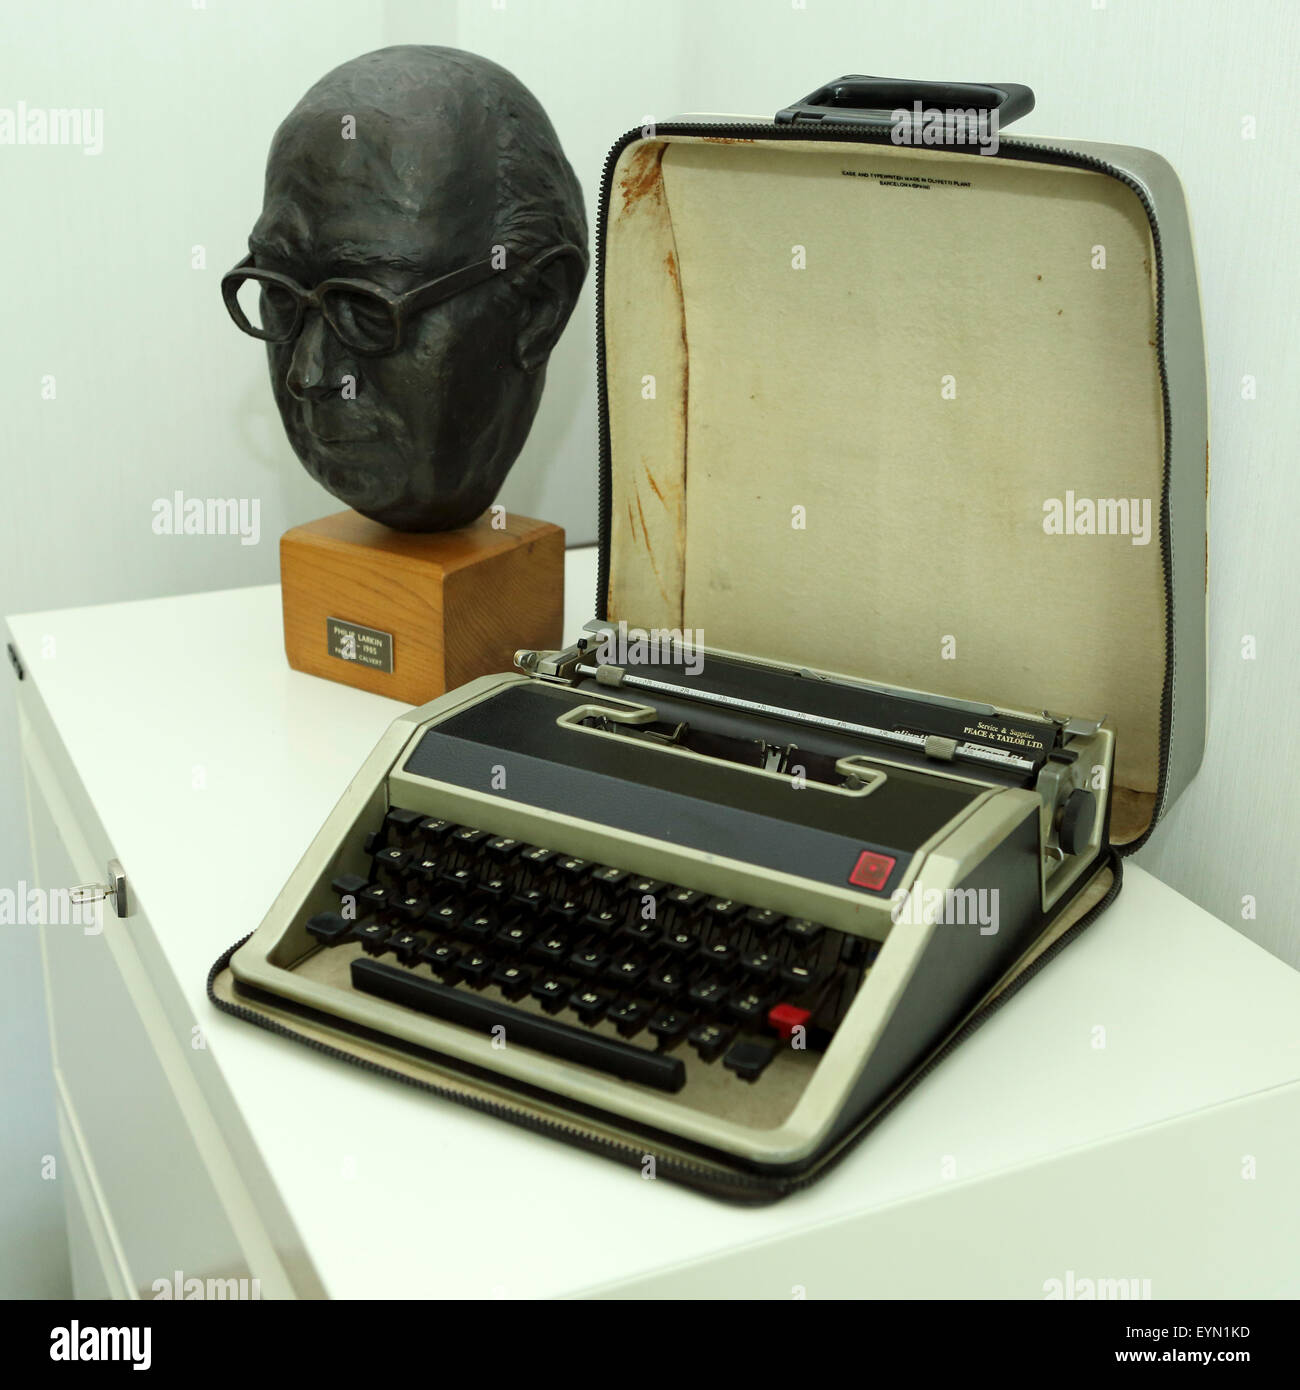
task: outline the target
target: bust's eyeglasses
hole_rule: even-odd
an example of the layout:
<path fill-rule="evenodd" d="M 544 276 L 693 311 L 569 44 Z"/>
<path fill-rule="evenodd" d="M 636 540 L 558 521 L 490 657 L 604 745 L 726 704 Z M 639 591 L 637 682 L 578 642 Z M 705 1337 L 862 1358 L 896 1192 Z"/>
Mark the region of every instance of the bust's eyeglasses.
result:
<path fill-rule="evenodd" d="M 349 348 L 363 355 L 376 356 L 394 352 L 401 346 L 407 322 L 418 313 L 508 271 L 491 258 L 457 270 L 397 296 L 370 282 L 347 278 L 332 278 L 309 291 L 287 275 L 254 267 L 252 253 L 222 277 L 222 295 L 231 318 L 242 331 L 259 340 L 278 343 L 291 341 L 299 332 L 307 308 L 318 308 L 334 334 Z M 528 261 L 512 260 L 510 271 L 523 266 L 535 272 L 558 255 L 578 250 L 567 245 L 550 248 Z"/>

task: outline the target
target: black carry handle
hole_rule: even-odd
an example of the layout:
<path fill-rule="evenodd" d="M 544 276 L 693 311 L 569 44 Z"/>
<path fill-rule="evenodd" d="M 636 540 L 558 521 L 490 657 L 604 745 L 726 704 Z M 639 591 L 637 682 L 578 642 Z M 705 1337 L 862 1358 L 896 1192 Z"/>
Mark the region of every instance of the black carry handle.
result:
<path fill-rule="evenodd" d="M 777 112 L 774 119 L 777 124 L 801 124 L 825 122 L 877 125 L 891 125 L 891 113 L 902 108 L 911 113 L 914 103 L 919 101 L 924 109 L 996 111 L 999 129 L 1033 110 L 1035 102 L 1032 89 L 1020 84 L 951 83 L 845 75 L 822 86 L 801 101 Z"/>

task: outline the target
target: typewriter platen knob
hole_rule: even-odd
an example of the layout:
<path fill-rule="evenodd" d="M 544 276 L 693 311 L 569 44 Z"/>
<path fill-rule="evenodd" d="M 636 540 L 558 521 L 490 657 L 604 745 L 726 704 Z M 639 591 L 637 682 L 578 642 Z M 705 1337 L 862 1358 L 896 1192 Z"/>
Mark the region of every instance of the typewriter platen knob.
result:
<path fill-rule="evenodd" d="M 1059 822 L 1058 837 L 1061 850 L 1073 856 L 1087 850 L 1095 823 L 1097 808 L 1096 797 L 1091 791 L 1081 788 L 1073 791 L 1064 803 Z"/>

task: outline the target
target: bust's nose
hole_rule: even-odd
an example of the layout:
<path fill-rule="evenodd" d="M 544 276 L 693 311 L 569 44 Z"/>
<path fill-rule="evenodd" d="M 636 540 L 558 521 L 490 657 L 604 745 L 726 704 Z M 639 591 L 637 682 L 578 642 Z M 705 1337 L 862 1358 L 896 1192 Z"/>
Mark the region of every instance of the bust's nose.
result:
<path fill-rule="evenodd" d="M 286 378 L 287 387 L 291 395 L 300 400 L 322 398 L 339 389 L 338 382 L 329 380 L 326 360 L 331 334 L 319 310 L 309 310 L 295 343 Z"/>

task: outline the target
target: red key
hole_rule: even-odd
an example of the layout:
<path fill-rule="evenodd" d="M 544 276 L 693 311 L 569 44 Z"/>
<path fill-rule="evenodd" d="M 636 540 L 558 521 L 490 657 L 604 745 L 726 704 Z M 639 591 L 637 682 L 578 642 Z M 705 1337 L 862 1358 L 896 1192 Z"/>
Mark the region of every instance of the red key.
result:
<path fill-rule="evenodd" d="M 767 1020 L 769 1025 L 776 1030 L 783 1040 L 789 1041 L 793 1036 L 795 1028 L 806 1025 L 810 1017 L 810 1011 L 788 1004 L 782 1003 L 770 1009 Z"/>
<path fill-rule="evenodd" d="M 849 884 L 873 890 L 880 890 L 888 880 L 889 876 L 897 861 L 892 857 L 864 850 L 860 855 L 849 877 Z"/>

